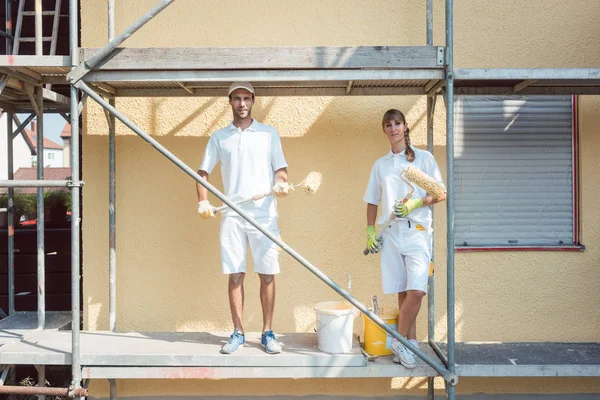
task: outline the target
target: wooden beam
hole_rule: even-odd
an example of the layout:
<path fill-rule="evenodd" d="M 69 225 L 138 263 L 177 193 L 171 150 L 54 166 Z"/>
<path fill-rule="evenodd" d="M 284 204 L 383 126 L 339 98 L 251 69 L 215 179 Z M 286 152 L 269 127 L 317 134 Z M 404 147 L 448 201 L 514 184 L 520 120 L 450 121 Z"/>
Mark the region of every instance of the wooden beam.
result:
<path fill-rule="evenodd" d="M 45 100 L 66 105 L 70 105 L 70 98 L 61 94 L 55 92 L 47 89 L 43 89 L 43 94 L 44 100 Z"/>
<path fill-rule="evenodd" d="M 303 82 L 309 84 L 320 81 L 332 83 L 339 82 L 346 88 L 347 81 L 353 80 L 356 86 L 358 81 L 371 80 L 403 81 L 408 80 L 436 80 L 445 79 L 444 71 L 440 69 L 340 69 L 336 70 L 326 69 L 278 70 L 270 70 L 267 75 L 264 70 L 189 70 L 167 71 L 151 70 L 93 71 L 86 75 L 85 82 L 92 82 L 185 82 L 188 88 L 192 88 L 194 82 L 207 82 L 218 83 L 226 89 L 232 81 L 250 81 L 254 83 L 261 82 Z"/>
<path fill-rule="evenodd" d="M 512 89 L 514 93 L 516 93 L 529 86 L 538 81 L 536 80 L 538 79 L 529 79 L 531 80 L 526 80 L 515 85 L 514 85 Z"/>
<path fill-rule="evenodd" d="M 0 55 L 0 65 L 12 67 L 70 67 L 70 56 L 54 56 L 46 55 L 42 56 L 24 55 Z"/>
<path fill-rule="evenodd" d="M 280 96 L 371 96 L 418 95 L 424 95 L 423 87 L 353 87 L 350 93 L 347 92 L 347 86 L 333 88 L 329 87 L 297 88 L 291 87 L 269 88 L 255 88 L 257 96 L 261 97 Z M 180 89 L 118 89 L 117 94 L 118 97 L 222 97 L 226 95 L 226 91 L 222 89 L 206 88 L 207 89 L 196 88 L 193 95 L 186 92 Z"/>
<path fill-rule="evenodd" d="M 438 63 L 437 47 L 423 46 L 360 46 L 358 47 L 254 47 L 228 48 L 219 47 L 199 48 L 117 48 L 96 65 L 96 70 L 180 70 L 184 69 L 195 70 L 209 69 L 222 70 L 245 69 L 285 69 L 324 68 L 328 69 L 351 68 L 375 68 L 384 69 L 407 68 L 444 68 Z M 81 59 L 89 59 L 100 49 L 84 48 Z"/>
<path fill-rule="evenodd" d="M 194 95 L 194 92 L 183 84 L 184 83 L 178 82 L 176 83 L 187 92 L 192 95 Z"/>

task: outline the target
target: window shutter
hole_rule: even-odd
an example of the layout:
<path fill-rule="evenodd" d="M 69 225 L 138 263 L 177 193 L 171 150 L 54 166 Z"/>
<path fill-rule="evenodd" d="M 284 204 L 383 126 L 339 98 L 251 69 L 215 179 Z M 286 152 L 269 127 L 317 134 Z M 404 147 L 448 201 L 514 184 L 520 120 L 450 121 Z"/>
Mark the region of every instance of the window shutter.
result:
<path fill-rule="evenodd" d="M 573 110 L 571 96 L 541 96 L 457 96 L 455 103 L 455 241 L 456 247 L 512 246 L 560 246 L 573 244 Z"/>

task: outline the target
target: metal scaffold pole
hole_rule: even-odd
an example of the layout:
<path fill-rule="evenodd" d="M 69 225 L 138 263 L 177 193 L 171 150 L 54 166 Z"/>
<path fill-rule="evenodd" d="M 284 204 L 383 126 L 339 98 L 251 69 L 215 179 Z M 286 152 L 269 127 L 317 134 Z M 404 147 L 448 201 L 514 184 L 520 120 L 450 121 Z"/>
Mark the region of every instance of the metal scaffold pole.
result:
<path fill-rule="evenodd" d="M 8 254 L 8 310 L 8 315 L 13 315 L 15 312 L 15 295 L 14 262 L 14 188 L 8 188 L 7 209 L 8 246 L 7 250 Z M 8 180 L 14 180 L 13 171 L 14 166 L 13 157 L 13 114 L 6 112 L 7 122 L 7 163 Z"/>
<path fill-rule="evenodd" d="M 447 135 L 446 143 L 447 181 L 447 297 L 447 327 L 448 355 L 448 370 L 454 374 L 455 370 L 455 291 L 454 258 L 455 254 L 454 241 L 454 124 L 454 86 L 453 53 L 453 0 L 446 0 L 446 97 L 446 113 Z M 456 396 L 456 388 L 452 385 L 446 385 L 448 399 L 454 400 Z"/>
<path fill-rule="evenodd" d="M 108 147 L 109 153 L 109 328 L 112 332 L 116 331 L 116 156 L 115 119 L 114 115 L 107 113 L 107 121 L 109 129 Z M 108 5 L 108 36 L 109 42 L 113 40 L 115 32 L 114 29 L 114 0 L 109 0 Z M 116 103 L 115 99 L 109 99 L 111 107 L 116 107 Z"/>
<path fill-rule="evenodd" d="M 81 389 L 80 340 L 80 186 L 76 183 L 72 188 L 71 245 L 71 297 L 72 319 L 72 385 L 75 391 Z M 78 91 L 75 86 L 70 85 L 70 122 L 72 135 L 71 142 L 71 165 L 73 181 L 78 182 L 80 177 L 79 164 L 79 112 Z M 72 70 L 77 67 L 78 43 L 78 0 L 69 0 L 69 34 L 71 65 Z"/>
<path fill-rule="evenodd" d="M 435 319 L 434 305 L 435 289 L 434 272 L 429 276 L 428 289 L 428 341 L 431 342 L 435 341 L 434 327 Z M 427 95 L 427 110 L 426 114 L 427 122 L 427 149 L 432 155 L 434 151 L 433 140 L 433 118 L 435 97 Z M 426 7 L 427 46 L 433 46 L 433 0 L 427 0 Z M 427 381 L 428 395 L 428 400 L 433 400 L 435 396 L 434 391 L 435 385 L 435 381 L 434 377 L 428 377 Z M 434 263 L 434 243 L 435 233 L 433 233 L 431 240 L 431 262 Z M 432 221 L 434 221 L 434 207 L 431 207 L 432 217 Z"/>
<path fill-rule="evenodd" d="M 38 187 L 37 192 L 37 281 L 38 329 L 45 329 L 45 323 L 45 235 L 44 187 Z M 37 180 L 44 180 L 44 143 L 43 104 L 44 100 L 43 95 L 43 87 L 39 86 L 35 88 L 35 99 L 37 119 L 37 130 L 35 133 L 37 136 Z"/>
<path fill-rule="evenodd" d="M 109 129 L 109 138 L 108 142 L 109 152 L 109 328 L 111 332 L 116 332 L 116 290 L 117 276 L 116 271 L 117 267 L 116 262 L 116 124 L 116 120 L 113 114 L 107 113 L 107 121 Z M 115 7 L 114 0 L 108 0 L 108 38 L 109 42 L 113 40 L 115 36 Z M 110 395 L 110 400 L 117 400 L 117 387 L 115 379 L 109 379 Z M 116 100 L 113 98 L 108 100 L 111 106 L 116 108 Z"/>
<path fill-rule="evenodd" d="M 43 29 L 42 22 L 42 0 L 35 0 L 35 55 L 39 56 L 43 55 L 43 36 L 42 27 Z"/>

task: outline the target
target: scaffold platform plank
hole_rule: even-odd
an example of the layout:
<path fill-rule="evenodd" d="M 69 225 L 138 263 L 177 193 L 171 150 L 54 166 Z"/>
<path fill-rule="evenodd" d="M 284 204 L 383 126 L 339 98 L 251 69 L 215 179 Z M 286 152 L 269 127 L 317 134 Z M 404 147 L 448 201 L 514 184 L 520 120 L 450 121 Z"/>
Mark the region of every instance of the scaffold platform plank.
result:
<path fill-rule="evenodd" d="M 36 331 L 38 325 L 37 312 L 18 312 L 13 315 L 0 320 L 0 346 L 19 342 L 23 337 Z M 47 311 L 45 321 L 45 329 L 49 331 L 60 329 L 70 329 L 72 319 L 71 312 L 53 312 Z"/>
<path fill-rule="evenodd" d="M 190 332 L 118 333 L 102 331 L 83 331 L 81 335 L 81 362 L 84 378 L 174 379 L 279 378 L 346 378 L 439 376 L 437 372 L 420 360 L 414 370 L 408 370 L 393 362 L 391 357 L 378 357 L 368 362 L 357 344 L 349 354 L 327 354 L 317 349 L 317 335 L 313 333 L 290 333 L 278 335 L 284 351 L 277 355 L 267 355 L 259 345 L 259 333 L 248 333 L 248 344 L 233 355 L 221 355 L 218 350 L 228 337 L 228 333 Z M 600 343 L 562 343 L 546 342 L 524 343 L 460 343 L 456 344 L 456 375 L 474 377 L 541 377 L 600 376 Z M 0 347 L 0 364 L 70 365 L 71 331 L 33 330 Z M 421 349 L 432 358 L 439 360 L 430 347 L 422 342 Z"/>
<path fill-rule="evenodd" d="M 455 70 L 455 95 L 596 95 L 600 94 L 600 68 L 511 68 L 505 69 L 466 68 Z"/>
<path fill-rule="evenodd" d="M 438 93 L 445 83 L 444 48 L 433 46 L 381 46 L 329 47 L 200 48 L 118 48 L 82 78 L 100 94 L 108 98 L 119 97 L 221 97 L 231 82 L 241 80 L 253 82 L 258 96 L 361 96 L 422 95 Z M 600 95 L 600 68 L 517 68 L 499 69 L 477 68 L 459 68 L 454 71 L 455 95 Z M 0 107 L 15 112 L 31 112 L 25 84 L 52 84 L 67 94 L 70 58 L 62 56 L 0 56 L 0 74 L 8 74 L 11 78 L 0 96 Z M 68 109 L 68 99 L 49 93 L 44 107 L 50 112 L 60 112 Z M 99 50 L 91 48 L 80 48 L 80 63 Z"/>
<path fill-rule="evenodd" d="M 465 343 L 456 343 L 456 370 L 458 376 L 487 377 L 517 377 L 521 376 L 542 377 L 600 376 L 600 343 L 525 342 L 505 342 L 481 343 L 467 342 Z"/>
<path fill-rule="evenodd" d="M 82 370 L 82 378 L 87 379 L 217 379 L 240 378 L 250 379 L 267 378 L 275 379 L 280 378 L 306 379 L 311 378 L 357 378 L 434 377 L 440 375 L 421 360 L 417 360 L 417 366 L 413 369 L 407 369 L 398 364 L 394 363 L 391 356 L 379 357 L 360 366 L 347 366 L 333 365 L 308 367 L 304 366 L 291 366 L 273 367 L 257 366 L 213 367 L 133 367 L 111 366 L 84 366 Z M 425 344 L 420 344 L 423 351 L 436 360 L 436 354 Z"/>
<path fill-rule="evenodd" d="M 260 344 L 260 333 L 247 333 L 247 345 L 231 355 L 223 355 L 218 351 L 228 338 L 229 333 L 183 332 L 137 332 L 119 333 L 103 331 L 81 331 L 81 365 L 94 366 L 192 366 L 215 367 L 352 367 L 365 366 L 366 360 L 357 344 L 349 354 L 328 354 L 317 350 L 317 335 L 308 333 L 290 333 L 278 335 L 278 339 L 285 350 L 280 354 L 272 355 L 265 353 Z M 38 331 L 25 336 L 21 342 L 0 348 L 0 364 L 24 364 L 69 365 L 71 361 L 71 331 Z"/>
<path fill-rule="evenodd" d="M 383 68 L 391 69 L 402 68 L 444 68 L 444 47 L 428 46 L 346 46 L 342 47 L 328 46 L 305 47 L 297 46 L 293 47 L 279 46 L 277 47 L 197 47 L 183 48 L 179 47 L 159 48 L 116 48 L 94 68 L 100 70 L 215 70 L 252 69 L 270 70 L 275 69 L 344 69 Z M 82 63 L 96 54 L 101 49 L 93 48 L 81 48 L 79 58 Z"/>

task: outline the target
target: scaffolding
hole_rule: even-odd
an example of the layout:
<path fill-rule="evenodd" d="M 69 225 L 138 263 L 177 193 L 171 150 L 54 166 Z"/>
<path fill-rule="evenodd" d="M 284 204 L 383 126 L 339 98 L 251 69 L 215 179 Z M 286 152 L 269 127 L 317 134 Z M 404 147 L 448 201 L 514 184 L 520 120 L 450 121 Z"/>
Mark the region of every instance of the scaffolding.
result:
<path fill-rule="evenodd" d="M 428 378 L 428 398 L 434 398 L 434 379 L 439 376 L 446 382 L 446 397 L 454 400 L 459 376 L 600 376 L 600 346 L 595 343 L 567 344 L 554 343 L 482 344 L 455 343 L 454 240 L 454 95 L 549 94 L 600 95 L 600 69 L 453 69 L 453 0 L 445 0 L 446 46 L 433 46 L 433 0 L 426 0 L 427 46 L 216 48 L 119 48 L 126 39 L 175 1 L 160 0 L 156 6 L 116 37 L 115 32 L 114 0 L 108 0 L 108 44 L 100 49 L 78 47 L 78 0 L 69 2 L 70 56 L 43 55 L 38 44 L 35 56 L 9 55 L 14 38 L 10 24 L 2 34 L 7 42 L 7 55 L 0 56 L 0 74 L 4 75 L 0 89 L 0 105 L 11 117 L 16 113 L 33 113 L 15 132 L 8 117 L 8 149 L 9 180 L 0 181 L 0 187 L 8 187 L 9 317 L 0 323 L 7 330 L 20 319 L 28 319 L 28 328 L 5 339 L 0 347 L 0 363 L 3 367 L 2 384 L 11 364 L 37 365 L 42 379 L 45 365 L 71 365 L 72 380 L 69 396 L 84 396 L 90 379 L 109 379 L 111 400 L 116 398 L 116 379 L 169 378 L 253 378 L 382 377 L 419 376 Z M 343 96 L 410 95 L 427 96 L 427 149 L 433 153 L 433 117 L 438 96 L 443 94 L 446 106 L 447 212 L 447 343 L 437 343 L 434 334 L 434 290 L 432 277 L 428 299 L 428 335 L 430 348 L 417 349 L 290 246 L 282 242 L 148 134 L 115 109 L 116 97 L 175 97 L 221 96 L 231 81 L 250 80 L 261 96 Z M 116 213 L 115 124 L 116 118 L 200 184 L 243 217 L 307 269 L 386 331 L 389 335 L 401 341 L 422 360 L 415 370 L 407 370 L 382 357 L 372 362 L 356 347 L 351 354 L 329 355 L 314 350 L 310 334 L 284 334 L 287 345 L 304 351 L 269 358 L 253 349 L 242 355 L 223 357 L 217 352 L 224 335 L 212 333 L 156 333 L 148 335 L 116 333 Z M 37 326 L 30 315 L 17 313 L 14 308 L 14 232 L 11 201 L 15 187 L 37 187 L 39 200 L 44 187 L 68 187 L 72 192 L 71 245 L 71 331 L 54 329 L 65 326 L 64 315 L 45 314 L 44 297 L 44 235 L 43 201 L 38 201 L 38 301 Z M 88 97 L 106 110 L 109 130 L 109 331 L 80 332 L 80 198 L 81 194 L 79 137 L 80 115 Z M 61 113 L 71 124 L 71 141 L 72 179 L 61 181 L 46 181 L 39 166 L 37 181 L 15 181 L 12 175 L 12 140 L 35 115 L 38 119 L 38 149 L 43 139 L 43 112 Z M 565 359 L 551 361 L 535 356 L 543 352 L 567 350 Z M 506 355 L 517 352 L 526 365 L 507 364 Z M 69 97 L 43 87 L 68 85 Z M 7 0 L 7 22 L 11 15 L 11 2 Z M 36 43 L 44 38 L 36 30 Z M 38 387 L 37 394 L 51 394 Z M 463 357 L 457 366 L 456 352 Z"/>

